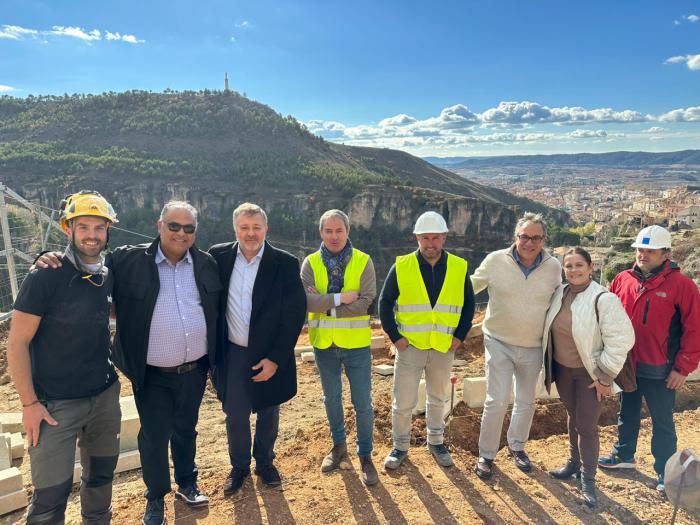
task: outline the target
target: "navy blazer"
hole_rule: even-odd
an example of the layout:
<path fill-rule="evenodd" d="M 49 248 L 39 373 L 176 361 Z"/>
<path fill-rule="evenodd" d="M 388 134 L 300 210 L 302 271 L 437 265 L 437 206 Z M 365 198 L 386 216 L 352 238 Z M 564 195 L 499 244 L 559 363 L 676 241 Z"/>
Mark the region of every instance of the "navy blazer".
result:
<path fill-rule="evenodd" d="M 252 367 L 265 357 L 278 365 L 278 371 L 267 382 L 248 382 L 248 391 L 254 413 L 268 406 L 278 405 L 296 396 L 297 388 L 294 348 L 306 317 L 306 296 L 300 276 L 300 266 L 297 258 L 285 251 L 275 248 L 266 241 L 253 289 L 249 339 L 246 355 L 247 366 Z M 220 298 L 220 311 L 217 334 L 217 361 L 212 375 L 219 398 L 223 400 L 225 396 L 227 371 L 228 331 L 226 313 L 229 285 L 238 249 L 238 242 L 219 244 L 211 247 L 209 251 L 218 264 L 219 274 L 223 288 Z"/>

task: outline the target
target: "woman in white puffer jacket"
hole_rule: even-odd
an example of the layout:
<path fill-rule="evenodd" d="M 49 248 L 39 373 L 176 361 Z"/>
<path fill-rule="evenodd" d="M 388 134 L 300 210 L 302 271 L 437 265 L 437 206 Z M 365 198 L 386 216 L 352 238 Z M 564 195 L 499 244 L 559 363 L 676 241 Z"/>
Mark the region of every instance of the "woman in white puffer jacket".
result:
<path fill-rule="evenodd" d="M 623 367 L 628 352 L 634 344 L 634 329 L 619 299 L 600 285 L 592 281 L 593 267 L 590 254 L 581 247 L 570 249 L 563 257 L 563 267 L 567 282 L 556 291 L 545 321 L 543 340 L 545 360 L 545 386 L 549 392 L 552 378 L 556 384 L 559 395 L 567 410 L 570 445 L 570 457 L 565 466 L 549 473 L 559 479 L 566 479 L 574 475 L 582 477 L 582 492 L 584 503 L 590 507 L 596 506 L 595 478 L 599 448 L 598 420 L 603 396 L 612 394 L 614 379 Z"/>

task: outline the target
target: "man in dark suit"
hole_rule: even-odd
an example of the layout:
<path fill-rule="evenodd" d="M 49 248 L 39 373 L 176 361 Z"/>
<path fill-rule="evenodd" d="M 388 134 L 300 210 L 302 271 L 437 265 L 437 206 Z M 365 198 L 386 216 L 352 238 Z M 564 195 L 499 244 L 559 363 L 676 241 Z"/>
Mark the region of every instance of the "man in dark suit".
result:
<path fill-rule="evenodd" d="M 229 452 L 232 469 L 224 485 L 224 494 L 231 494 L 239 490 L 250 473 L 251 450 L 250 413 L 257 413 L 255 436 L 252 445 L 252 455 L 256 462 L 255 472 L 267 486 L 276 486 L 282 483 L 279 473 L 273 464 L 275 443 L 279 425 L 279 405 L 293 397 L 297 392 L 294 347 L 306 316 L 306 297 L 300 277 L 298 259 L 286 252 L 275 248 L 265 241 L 268 226 L 265 211 L 255 204 L 243 203 L 233 212 L 233 221 L 237 242 L 215 245 L 208 251 L 218 263 L 220 279 L 227 293 L 221 293 L 218 338 L 218 356 L 213 379 L 226 416 Z"/>

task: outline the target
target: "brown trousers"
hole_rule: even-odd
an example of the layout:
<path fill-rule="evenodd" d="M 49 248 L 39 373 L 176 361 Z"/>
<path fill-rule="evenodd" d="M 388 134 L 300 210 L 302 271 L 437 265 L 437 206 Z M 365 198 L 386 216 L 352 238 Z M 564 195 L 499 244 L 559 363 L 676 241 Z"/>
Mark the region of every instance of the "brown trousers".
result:
<path fill-rule="evenodd" d="M 599 436 L 598 421 L 601 409 L 601 404 L 597 399 L 596 390 L 587 388 L 594 382 L 585 368 L 569 368 L 554 361 L 553 366 L 554 378 L 560 398 L 566 407 L 568 415 L 568 428 L 570 444 L 570 456 L 572 460 L 582 466 L 582 474 L 585 479 L 594 479 L 596 474 L 599 451 Z"/>

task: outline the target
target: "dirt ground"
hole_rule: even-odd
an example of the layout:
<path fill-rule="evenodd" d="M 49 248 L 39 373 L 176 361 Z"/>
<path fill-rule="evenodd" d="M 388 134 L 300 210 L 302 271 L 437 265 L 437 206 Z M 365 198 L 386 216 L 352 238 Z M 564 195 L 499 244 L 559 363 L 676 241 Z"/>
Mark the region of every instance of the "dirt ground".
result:
<path fill-rule="evenodd" d="M 602 524 L 669 523 L 673 506 L 654 490 L 649 420 L 643 420 L 638 455 L 639 471 L 619 473 L 598 473 L 599 507 L 594 513 L 580 505 L 577 482 L 560 482 L 548 476 L 547 470 L 563 465 L 568 454 L 565 413 L 560 401 L 539 402 L 528 448 L 535 467 L 530 475 L 518 471 L 501 449 L 496 459 L 497 473 L 489 483 L 479 480 L 473 472 L 481 411 L 458 404 L 448 431 L 448 442 L 456 464 L 447 470 L 438 466 L 425 448 L 425 426 L 423 416 L 415 417 L 413 430 L 414 442 L 407 461 L 397 472 L 386 473 L 380 465 L 391 447 L 391 419 L 390 414 L 392 377 L 372 376 L 376 418 L 374 459 L 380 473 L 380 484 L 366 489 L 358 479 L 359 462 L 352 452 L 350 468 L 323 475 L 319 463 L 331 447 L 318 374 L 313 363 L 298 363 L 299 394 L 282 408 L 276 462 L 285 482 L 277 489 L 266 488 L 253 475 L 239 494 L 224 498 L 221 488 L 229 470 L 223 412 L 212 390 L 208 388 L 201 408 L 197 460 L 200 471 L 200 488 L 212 499 L 208 509 L 193 511 L 170 495 L 166 498 L 168 522 L 182 525 L 205 524 L 388 524 L 547 523 L 570 524 Z M 114 484 L 114 524 L 140 524 L 144 503 L 140 471 L 117 475 Z M 700 451 L 700 385 L 686 388 L 678 398 L 676 416 L 680 447 Z M 456 369 L 458 377 L 483 374 L 483 351 L 481 338 L 475 338 L 456 355 L 468 363 Z M 4 335 L 0 332 L 0 411 L 17 411 L 20 403 L 5 371 Z M 601 451 L 608 451 L 615 438 L 616 403 L 611 399 L 606 405 L 601 421 Z M 79 497 L 75 489 L 68 504 L 67 521 L 70 525 L 80 523 Z M 679 512 L 676 524 L 700 524 L 700 513 Z M 23 474 L 27 491 L 31 492 L 28 459 L 14 461 Z M 374 353 L 375 363 L 391 362 L 389 343 Z M 23 510 L 0 518 L 0 525 L 23 523 Z M 346 420 L 351 440 L 354 436 L 354 422 L 350 401 L 346 395 Z M 123 382 L 122 395 L 130 395 L 130 387 Z M 460 385 L 454 399 L 461 399 Z M 302 334 L 299 344 L 307 344 Z"/>

